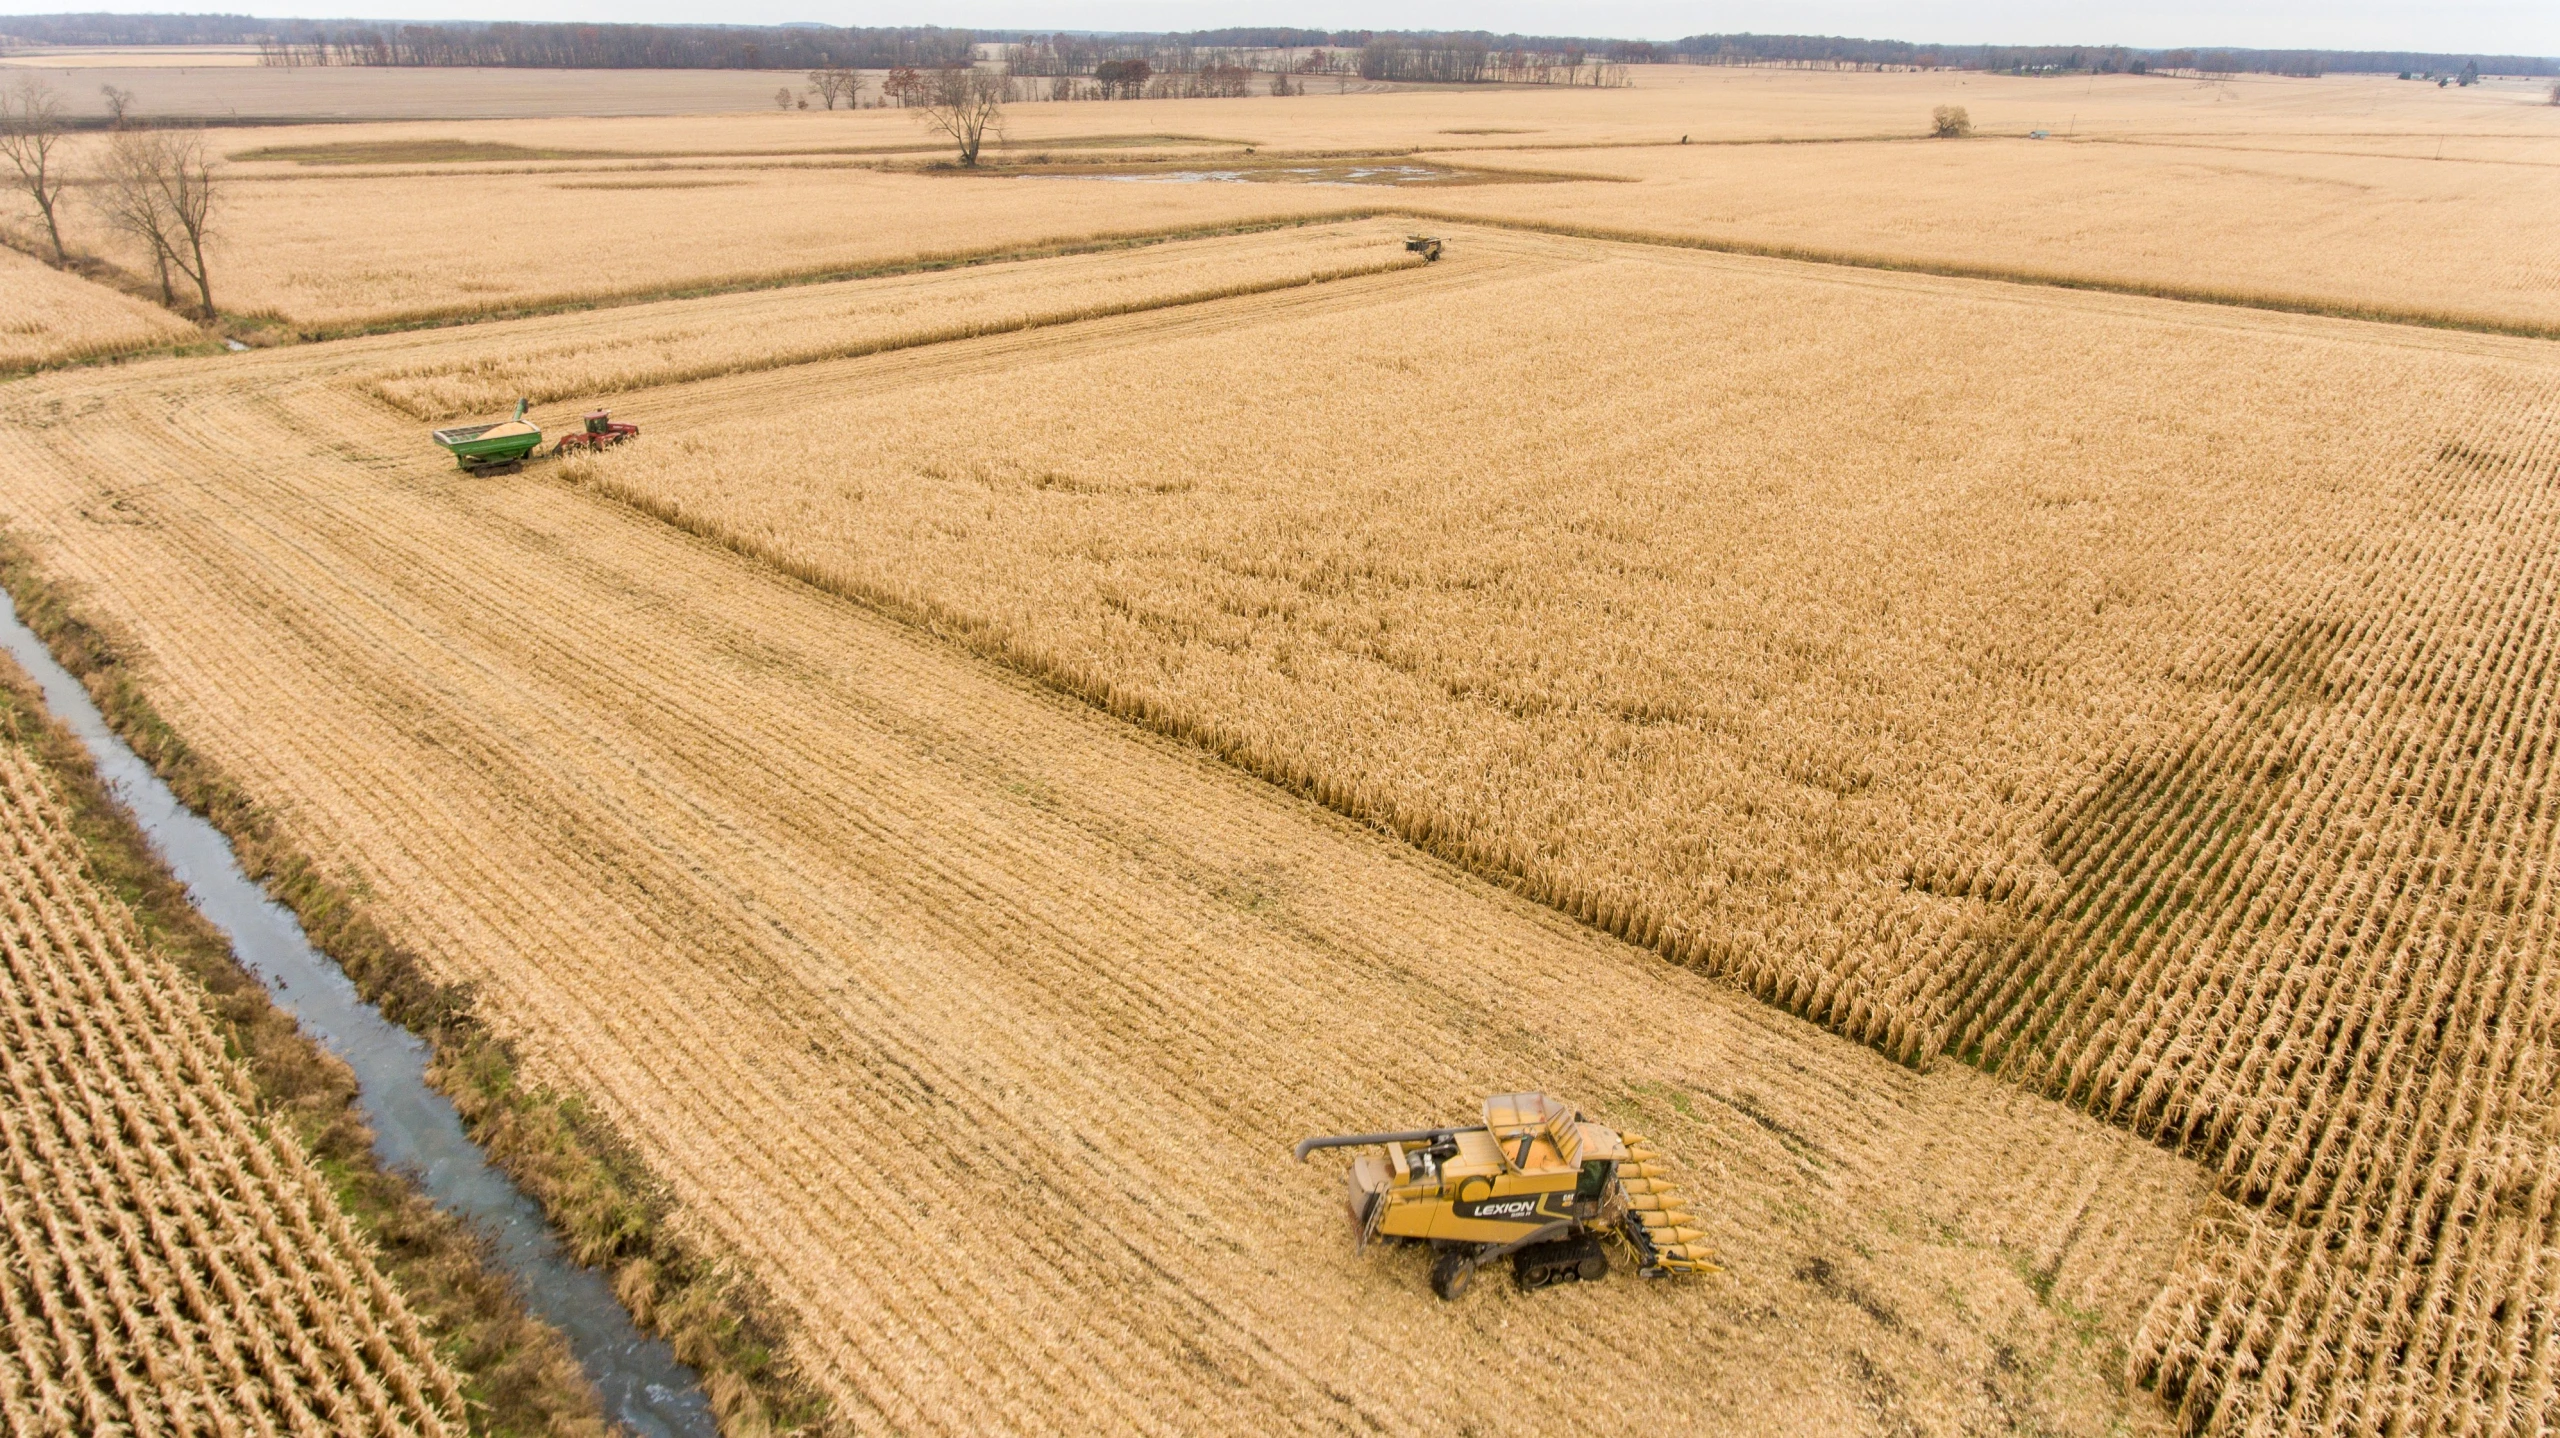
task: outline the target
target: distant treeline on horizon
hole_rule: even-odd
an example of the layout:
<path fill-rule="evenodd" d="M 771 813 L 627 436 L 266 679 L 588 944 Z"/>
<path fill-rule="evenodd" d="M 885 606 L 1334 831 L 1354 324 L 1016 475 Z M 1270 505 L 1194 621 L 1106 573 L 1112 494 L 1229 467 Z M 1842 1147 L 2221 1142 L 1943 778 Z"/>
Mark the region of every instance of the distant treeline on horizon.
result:
<path fill-rule="evenodd" d="M 1613 63 L 1767 64 L 2079 73 L 2208 72 L 2311 76 L 2326 73 L 2450 74 L 2468 65 L 2486 74 L 2560 75 L 2560 59 L 2509 55 L 2367 51 L 1960 45 L 1815 36 L 1700 35 L 1669 42 L 1491 33 L 1240 28 L 1187 32 L 1045 32 L 931 27 L 843 28 L 805 24 L 766 26 L 260 19 L 243 15 L 64 15 L 0 17 L 0 44 L 66 46 L 253 44 L 267 46 L 280 63 L 548 68 L 773 69 L 938 67 L 968 63 L 977 44 L 1040 41 L 1052 51 L 1103 60 L 1144 58 L 1164 68 L 1188 68 L 1187 59 L 1243 51 L 1386 48 L 1451 56 L 1534 53 Z M 1490 75 L 1486 66 L 1393 66 L 1395 73 Z"/>

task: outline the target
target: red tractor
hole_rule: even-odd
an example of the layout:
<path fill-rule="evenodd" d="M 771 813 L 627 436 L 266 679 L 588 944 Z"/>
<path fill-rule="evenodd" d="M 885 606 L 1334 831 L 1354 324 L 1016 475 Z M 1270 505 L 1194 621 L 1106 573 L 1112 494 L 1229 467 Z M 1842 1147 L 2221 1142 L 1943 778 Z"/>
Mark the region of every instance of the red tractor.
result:
<path fill-rule="evenodd" d="M 640 431 L 636 424 L 612 422 L 608 411 L 600 409 L 585 414 L 583 430 L 564 434 L 557 442 L 552 451 L 554 455 L 564 455 L 576 450 L 593 452 L 635 437 Z"/>

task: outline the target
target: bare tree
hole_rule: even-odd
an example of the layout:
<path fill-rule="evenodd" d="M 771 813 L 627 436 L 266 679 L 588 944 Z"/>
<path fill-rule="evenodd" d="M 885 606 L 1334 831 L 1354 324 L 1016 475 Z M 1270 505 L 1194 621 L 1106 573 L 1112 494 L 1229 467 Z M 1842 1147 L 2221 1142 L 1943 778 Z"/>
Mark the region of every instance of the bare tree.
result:
<path fill-rule="evenodd" d="M 858 108 L 862 81 L 859 71 L 846 67 L 827 67 L 811 71 L 809 77 L 814 91 L 821 99 L 826 109 L 834 110 L 839 100 L 846 102 L 847 108 Z"/>
<path fill-rule="evenodd" d="M 1943 138 L 1961 138 L 1971 134 L 1972 126 L 1966 109 L 1960 106 L 1942 105 L 1935 108 L 1932 113 L 1932 136 Z"/>
<path fill-rule="evenodd" d="M 778 109 L 787 112 L 792 109 L 793 92 L 786 86 L 778 88 L 775 94 L 775 101 Z"/>
<path fill-rule="evenodd" d="M 135 93 L 106 83 L 100 87 L 102 102 L 107 110 L 111 129 L 122 130 L 130 124 L 132 108 L 136 101 Z"/>
<path fill-rule="evenodd" d="M 150 173 L 155 161 L 141 150 L 157 140 L 127 139 L 136 132 L 122 132 L 109 148 L 103 182 L 91 196 L 109 227 L 127 236 L 150 253 L 156 269 L 162 304 L 175 308 L 176 301 L 169 260 L 170 240 L 175 224 Z"/>
<path fill-rule="evenodd" d="M 54 155 L 65 134 L 58 97 L 32 76 L 22 76 L 6 94 L 0 94 L 0 154 L 5 154 L 15 167 L 19 187 L 31 198 L 44 222 L 56 265 L 66 260 L 56 212 L 65 181 L 64 167 Z"/>
<path fill-rule="evenodd" d="M 119 131 L 109 146 L 101 203 L 110 224 L 152 251 L 164 304 L 177 305 L 173 272 L 194 287 L 201 317 L 209 323 L 215 316 L 206 251 L 218 194 L 216 169 L 200 132 Z"/>
<path fill-rule="evenodd" d="M 925 122 L 957 143 L 961 165 L 976 166 L 984 138 L 991 131 L 1002 138 L 1002 107 L 1009 95 L 1010 83 L 1006 75 L 967 67 L 939 70 L 928 77 L 923 102 Z"/>

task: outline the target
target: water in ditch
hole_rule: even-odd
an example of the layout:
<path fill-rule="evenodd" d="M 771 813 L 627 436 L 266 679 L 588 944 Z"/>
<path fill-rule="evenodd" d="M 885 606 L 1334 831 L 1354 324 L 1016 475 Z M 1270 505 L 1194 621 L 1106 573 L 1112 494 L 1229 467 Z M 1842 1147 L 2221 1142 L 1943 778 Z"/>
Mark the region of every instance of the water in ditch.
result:
<path fill-rule="evenodd" d="M 466 1135 L 457 1111 L 424 1079 L 429 1047 L 364 1001 L 336 965 L 311 947 L 294 916 L 243 874 L 224 835 L 184 806 L 152 770 L 109 728 L 77 679 L 59 665 L 0 592 L 0 643 L 37 682 L 52 713 L 82 741 L 111 792 L 134 813 L 145 833 L 201 911 L 227 935 L 240 962 L 312 1036 L 350 1064 L 359 1083 L 359 1101 L 382 1163 L 420 1174 L 423 1191 L 438 1205 L 470 1220 L 494 1236 L 496 1258 L 522 1285 L 530 1308 L 564 1333 L 576 1357 L 602 1393 L 607 1417 L 645 1438 L 714 1438 L 717 1428 L 697 1377 L 662 1341 L 639 1331 L 600 1273 L 570 1260 L 539 1211 Z"/>

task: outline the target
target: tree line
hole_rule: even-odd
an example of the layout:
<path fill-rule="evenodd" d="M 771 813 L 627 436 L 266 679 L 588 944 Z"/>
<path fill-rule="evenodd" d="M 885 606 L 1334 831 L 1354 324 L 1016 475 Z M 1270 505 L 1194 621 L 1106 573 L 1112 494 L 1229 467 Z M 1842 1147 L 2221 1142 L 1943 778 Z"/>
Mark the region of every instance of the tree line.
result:
<path fill-rule="evenodd" d="M 2388 74 L 2401 72 L 2456 73 L 2469 63 L 2480 73 L 2516 75 L 2560 75 L 2560 60 L 2544 57 L 2372 51 L 2284 50 L 2195 47 L 2141 49 L 2118 46 L 2059 46 L 1937 45 L 1893 40 L 1747 34 L 1695 35 L 1654 47 L 1643 59 L 1715 64 L 1793 63 L 2024 72 L 2137 73 L 2166 70 L 2294 75 L 2334 73 Z"/>
<path fill-rule="evenodd" d="M 1160 37 L 1058 33 L 1007 42 L 1006 69 L 1012 76 L 1039 79 L 1089 78 L 1091 85 L 1055 85 L 1049 98 L 1177 98 L 1247 94 L 1249 74 L 1261 70 L 1274 76 L 1272 93 L 1291 93 L 1293 78 L 1323 75 L 1356 75 L 1370 81 L 1624 85 L 1623 45 L 1599 51 L 1572 39 L 1504 44 L 1484 35 L 1347 33 L 1350 45 L 1215 45 L 1200 43 L 1202 36 L 1293 39 L 1303 36 L 1329 37 L 1323 32 L 1241 30 Z"/>
<path fill-rule="evenodd" d="M 336 65 L 582 69 L 850 69 L 941 68 L 972 63 L 974 52 L 970 32 L 929 27 L 884 28 L 681 26 L 491 22 L 296 29 L 257 37 L 262 63 L 279 66 Z"/>
<path fill-rule="evenodd" d="M 1466 31 L 1443 32 L 1244 27 L 1191 31 L 1060 35 L 1033 31 L 890 27 L 592 24 L 445 22 L 413 24 L 217 15 L 60 14 L 0 17 L 0 41 L 40 45 L 259 44 L 281 64 L 461 65 L 540 68 L 934 69 L 969 63 L 975 43 L 1031 46 L 1057 52 L 1064 67 L 1015 73 L 1088 76 L 1103 61 L 1144 60 L 1154 72 L 1193 73 L 1246 51 L 1324 51 L 1356 70 L 1365 56 L 1380 78 L 1505 78 L 1493 56 L 1538 56 L 1557 67 L 1571 55 L 1593 64 L 1784 64 L 2092 73 L 2174 70 L 2231 73 L 2458 73 L 2468 65 L 2485 74 L 2560 76 L 2560 60 L 2533 56 L 2377 51 L 1959 45 L 1812 35 L 1703 34 L 1670 41 Z"/>

